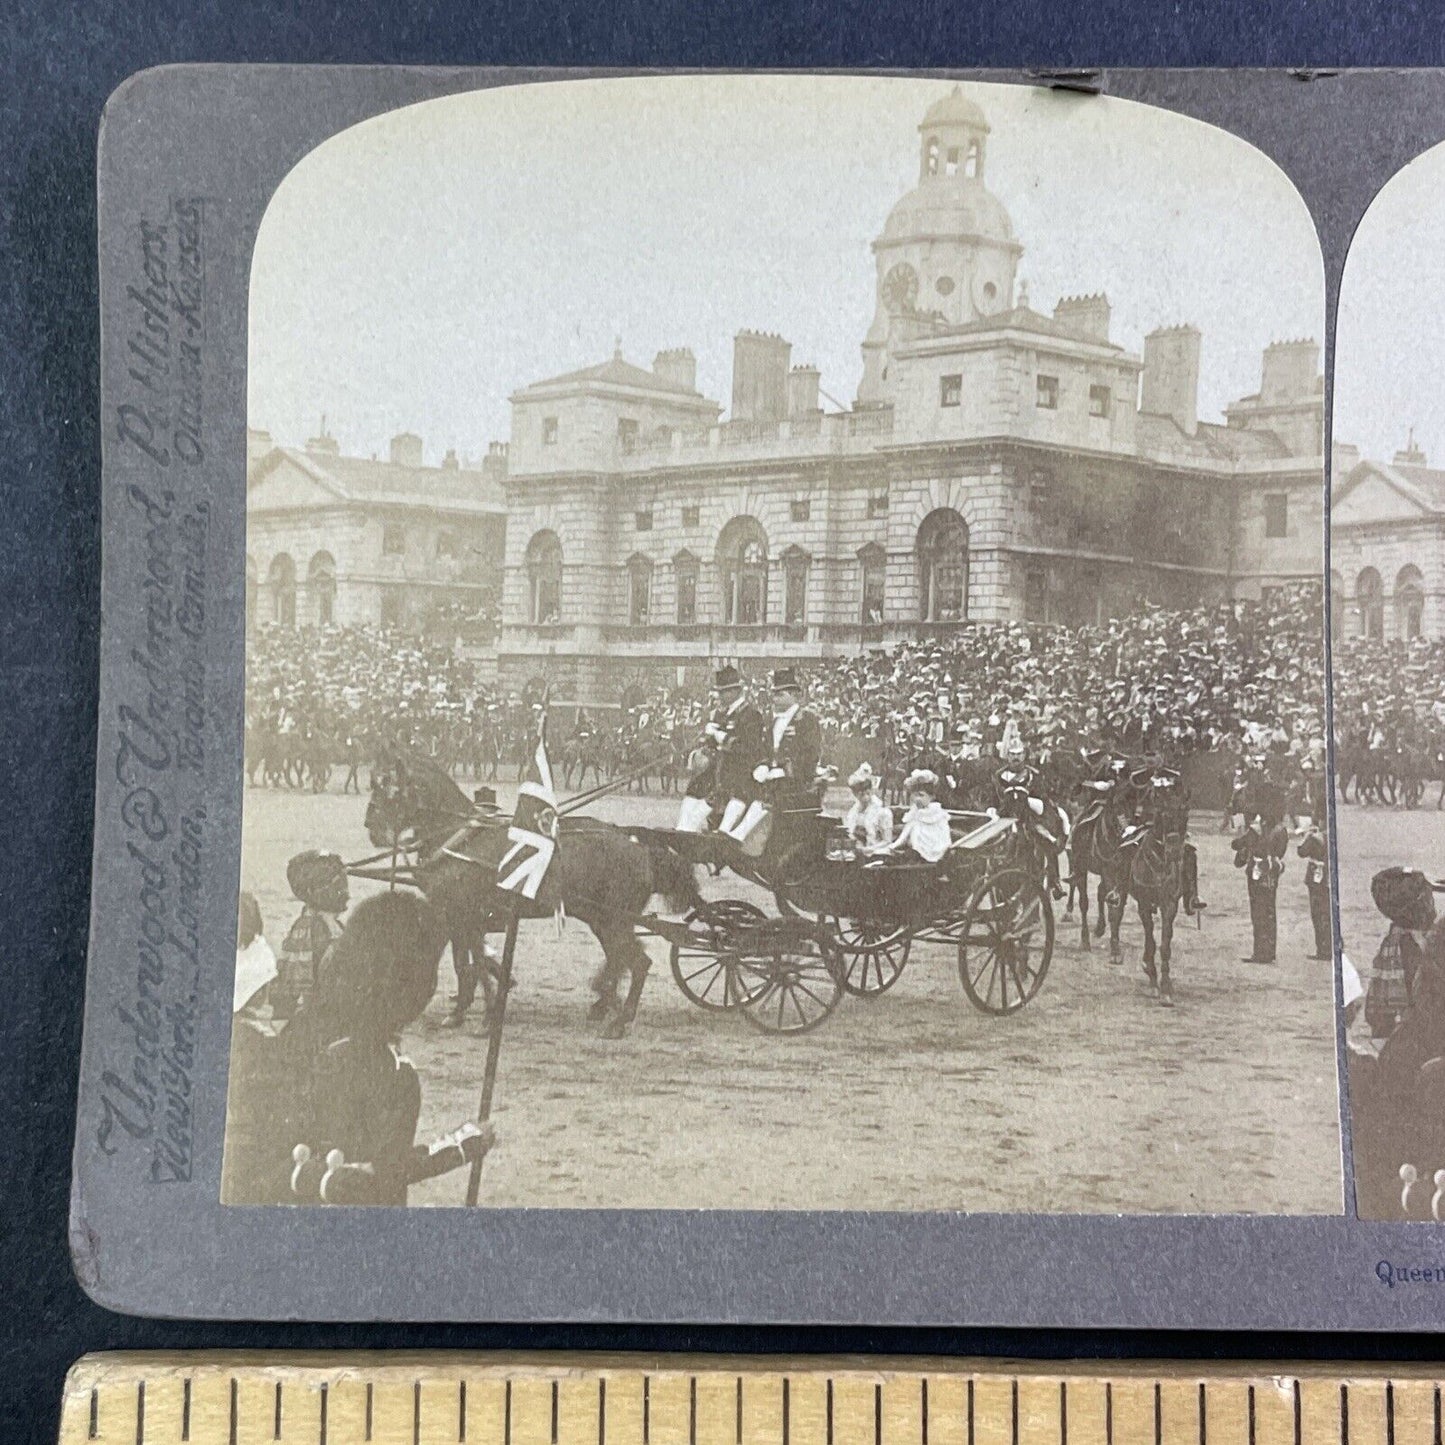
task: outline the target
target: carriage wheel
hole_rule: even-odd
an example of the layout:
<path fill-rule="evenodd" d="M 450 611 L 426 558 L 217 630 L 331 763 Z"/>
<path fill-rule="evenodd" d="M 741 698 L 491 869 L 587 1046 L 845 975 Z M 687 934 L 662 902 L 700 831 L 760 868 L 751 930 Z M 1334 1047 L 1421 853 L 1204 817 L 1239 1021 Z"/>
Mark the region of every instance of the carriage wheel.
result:
<path fill-rule="evenodd" d="M 908 927 L 894 927 L 852 919 L 834 918 L 832 922 L 834 944 L 841 958 L 843 969 L 843 987 L 850 994 L 861 997 L 877 997 L 889 990 L 902 974 L 910 953 L 912 936 Z"/>
<path fill-rule="evenodd" d="M 1041 883 L 1026 873 L 1009 870 L 982 878 L 967 902 L 958 946 L 959 972 L 962 986 L 974 1006 L 987 1014 L 1004 1015 L 1018 1011 L 1037 994 L 1048 972 L 1053 950 L 1054 924 L 1052 905 Z"/>
<path fill-rule="evenodd" d="M 690 1001 L 705 1009 L 722 1011 L 736 1008 L 747 1002 L 763 986 L 756 974 L 741 968 L 735 940 L 740 931 L 755 926 L 768 917 L 761 908 L 741 900 L 722 900 L 703 905 L 692 922 L 698 931 L 697 941 L 673 945 L 670 952 L 671 971 L 678 987 Z"/>
<path fill-rule="evenodd" d="M 741 1008 L 748 1021 L 764 1033 L 792 1035 L 809 1032 L 830 1016 L 843 996 L 843 966 L 819 933 L 796 929 L 766 929 L 741 954 L 741 966 L 749 978 L 757 982 L 757 991 Z"/>

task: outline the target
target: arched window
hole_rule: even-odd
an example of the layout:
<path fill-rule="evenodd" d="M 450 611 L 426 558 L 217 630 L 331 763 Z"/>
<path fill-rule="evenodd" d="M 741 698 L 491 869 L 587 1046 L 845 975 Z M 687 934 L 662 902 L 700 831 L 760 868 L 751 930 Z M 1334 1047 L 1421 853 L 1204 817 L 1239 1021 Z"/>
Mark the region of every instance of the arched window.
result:
<path fill-rule="evenodd" d="M 718 543 L 718 568 L 723 594 L 723 622 L 727 625 L 759 625 L 767 621 L 768 563 L 767 537 L 760 523 L 750 515 L 733 518 L 723 530 Z"/>
<path fill-rule="evenodd" d="M 272 560 L 268 573 L 268 583 L 271 596 L 271 616 L 273 622 L 286 626 L 294 626 L 296 618 L 296 570 L 294 561 L 287 553 L 280 553 Z"/>
<path fill-rule="evenodd" d="M 931 137 L 927 143 L 927 149 L 926 170 L 928 175 L 936 175 L 938 170 L 940 147 L 936 137 Z"/>
<path fill-rule="evenodd" d="M 325 551 L 318 551 L 312 558 L 308 567 L 308 587 L 312 603 L 313 620 L 319 625 L 328 625 L 333 622 L 336 591 L 336 564 L 332 555 Z"/>
<path fill-rule="evenodd" d="M 966 177 L 975 178 L 979 175 L 980 153 L 980 145 L 976 139 L 970 141 L 967 150 L 964 171 Z"/>
<path fill-rule="evenodd" d="M 674 568 L 676 592 L 676 621 L 679 626 L 693 626 L 697 621 L 697 599 L 699 568 L 698 558 L 685 548 L 674 556 Z"/>
<path fill-rule="evenodd" d="M 531 621 L 537 625 L 551 625 L 560 621 L 561 615 L 563 561 L 561 544 L 556 534 L 549 530 L 542 530 L 533 536 L 527 548 L 526 559 L 529 587 L 529 608 Z"/>
<path fill-rule="evenodd" d="M 1331 571 L 1330 597 L 1328 605 L 1330 634 L 1333 642 L 1343 641 L 1346 606 L 1346 599 L 1344 579 L 1340 573 Z"/>
<path fill-rule="evenodd" d="M 245 621 L 248 629 L 256 622 L 259 575 L 258 566 L 254 557 L 248 553 L 246 559 Z"/>
<path fill-rule="evenodd" d="M 886 573 L 886 554 L 883 547 L 877 543 L 869 543 L 860 550 L 861 588 L 860 622 L 865 626 L 880 626 L 884 620 Z"/>
<path fill-rule="evenodd" d="M 650 559 L 641 554 L 634 554 L 627 563 L 629 591 L 628 613 L 630 625 L 636 627 L 647 625 L 650 613 L 653 565 Z"/>
<path fill-rule="evenodd" d="M 1360 571 L 1356 584 L 1356 600 L 1359 618 L 1360 635 L 1370 639 L 1381 640 L 1384 635 L 1384 616 L 1383 589 L 1380 574 L 1371 566 Z"/>
<path fill-rule="evenodd" d="M 1425 596 L 1423 576 L 1419 569 L 1412 564 L 1401 569 L 1397 576 L 1395 586 L 1395 601 L 1396 635 L 1402 639 L 1414 639 L 1422 634 Z"/>
<path fill-rule="evenodd" d="M 916 542 L 921 619 L 930 622 L 959 622 L 967 617 L 969 541 L 968 527 L 962 516 L 952 509 L 941 508 L 929 514 L 920 526 Z"/>

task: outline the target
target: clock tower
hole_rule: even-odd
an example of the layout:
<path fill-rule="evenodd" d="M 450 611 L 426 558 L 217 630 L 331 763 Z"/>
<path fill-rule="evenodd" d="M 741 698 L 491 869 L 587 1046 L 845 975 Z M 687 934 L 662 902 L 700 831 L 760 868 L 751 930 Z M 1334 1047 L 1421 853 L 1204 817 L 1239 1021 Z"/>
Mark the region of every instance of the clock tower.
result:
<path fill-rule="evenodd" d="M 919 183 L 894 206 L 879 237 L 873 244 L 877 270 L 876 313 L 862 346 L 864 372 L 857 399 L 859 405 L 879 405 L 893 400 L 888 361 L 894 345 L 926 334 L 982 320 L 1012 307 L 1017 263 L 1022 253 L 1006 210 L 984 183 L 990 128 L 982 110 L 957 87 L 930 107 L 920 125 Z"/>

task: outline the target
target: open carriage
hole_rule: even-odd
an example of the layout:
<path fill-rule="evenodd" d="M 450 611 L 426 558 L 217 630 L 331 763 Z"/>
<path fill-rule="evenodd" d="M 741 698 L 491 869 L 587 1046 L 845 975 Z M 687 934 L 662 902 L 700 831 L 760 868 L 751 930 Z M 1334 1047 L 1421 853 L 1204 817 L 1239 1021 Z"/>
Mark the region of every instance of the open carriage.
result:
<path fill-rule="evenodd" d="M 738 895 L 709 901 L 682 923 L 652 917 L 645 927 L 671 944 L 671 970 L 684 995 L 703 1009 L 738 1010 L 766 1033 L 806 1033 L 828 1018 L 846 994 L 872 999 L 887 991 L 901 977 L 916 940 L 954 948 L 961 985 L 976 1009 L 995 1016 L 1017 1012 L 1037 994 L 1049 970 L 1054 942 L 1054 910 L 1037 848 L 1025 825 L 1010 817 L 955 813 L 953 844 L 938 863 L 870 859 L 856 852 L 835 819 L 811 810 L 782 814 L 758 857 L 726 834 L 645 830 L 690 862 L 724 869 L 771 895 L 777 913 Z"/>

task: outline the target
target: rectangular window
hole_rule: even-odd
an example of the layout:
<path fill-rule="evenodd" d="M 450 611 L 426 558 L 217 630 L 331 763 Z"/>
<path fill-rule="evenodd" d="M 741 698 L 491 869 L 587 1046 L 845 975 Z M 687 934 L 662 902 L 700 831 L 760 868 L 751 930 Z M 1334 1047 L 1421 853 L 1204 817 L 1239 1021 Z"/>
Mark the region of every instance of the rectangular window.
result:
<path fill-rule="evenodd" d="M 682 510 L 682 527 L 687 528 L 696 528 L 700 526 L 700 505 L 683 505 Z"/>
<path fill-rule="evenodd" d="M 642 567 L 633 567 L 630 576 L 630 622 L 633 627 L 645 626 L 649 620 L 651 576 L 650 569 Z"/>
<path fill-rule="evenodd" d="M 864 552 L 862 564 L 863 569 L 862 582 L 861 622 L 866 626 L 880 626 L 884 620 L 886 562 L 882 548 Z"/>
<path fill-rule="evenodd" d="M 1029 484 L 1029 507 L 1036 512 L 1046 512 L 1050 507 L 1052 488 L 1052 478 L 1046 470 L 1036 470 L 1031 473 Z"/>
<path fill-rule="evenodd" d="M 889 497 L 886 491 L 871 493 L 868 500 L 867 513 L 868 518 L 873 519 L 887 517 L 889 510 Z"/>
<path fill-rule="evenodd" d="M 554 417 L 544 417 L 542 423 L 542 445 L 556 445 L 558 438 L 558 419 Z"/>
<path fill-rule="evenodd" d="M 1059 396 L 1059 379 L 1055 376 L 1039 374 L 1036 379 L 1036 406 L 1041 409 L 1057 409 Z"/>
<path fill-rule="evenodd" d="M 1283 538 L 1288 536 L 1288 493 L 1271 493 L 1264 496 L 1265 532 L 1267 538 Z"/>
<path fill-rule="evenodd" d="M 1089 387 L 1089 414 L 1094 417 L 1107 418 L 1111 415 L 1112 397 L 1110 387 L 1098 384 L 1094 384 Z"/>
<path fill-rule="evenodd" d="M 1033 564 L 1026 569 L 1024 581 L 1024 607 L 1025 621 L 1033 623 L 1046 623 L 1048 619 L 1048 578 L 1046 568 Z"/>
<path fill-rule="evenodd" d="M 398 524 L 389 524 L 384 527 L 382 543 L 382 550 L 385 555 L 400 555 L 405 553 L 406 549 L 405 530 Z"/>
<path fill-rule="evenodd" d="M 635 517 L 635 530 L 639 532 L 645 532 L 653 530 L 654 517 L 652 507 L 637 510 Z"/>
<path fill-rule="evenodd" d="M 946 408 L 961 406 L 962 380 L 961 374 L 945 374 L 940 377 L 940 406 Z"/>
<path fill-rule="evenodd" d="M 636 446 L 639 430 L 639 424 L 637 420 L 629 418 L 619 418 L 617 424 L 617 438 L 619 449 L 625 452 L 631 452 Z"/>
<path fill-rule="evenodd" d="M 796 560 L 788 564 L 785 575 L 785 624 L 791 626 L 801 626 L 806 623 L 807 564 Z"/>
<path fill-rule="evenodd" d="M 689 626 L 695 624 L 697 616 L 696 600 L 697 596 L 697 572 L 695 567 L 687 566 L 678 568 L 677 579 L 677 595 L 676 620 L 680 626 Z"/>
<path fill-rule="evenodd" d="M 792 501 L 790 505 L 790 517 L 793 522 L 807 522 L 810 518 L 810 501 L 806 499 Z"/>

